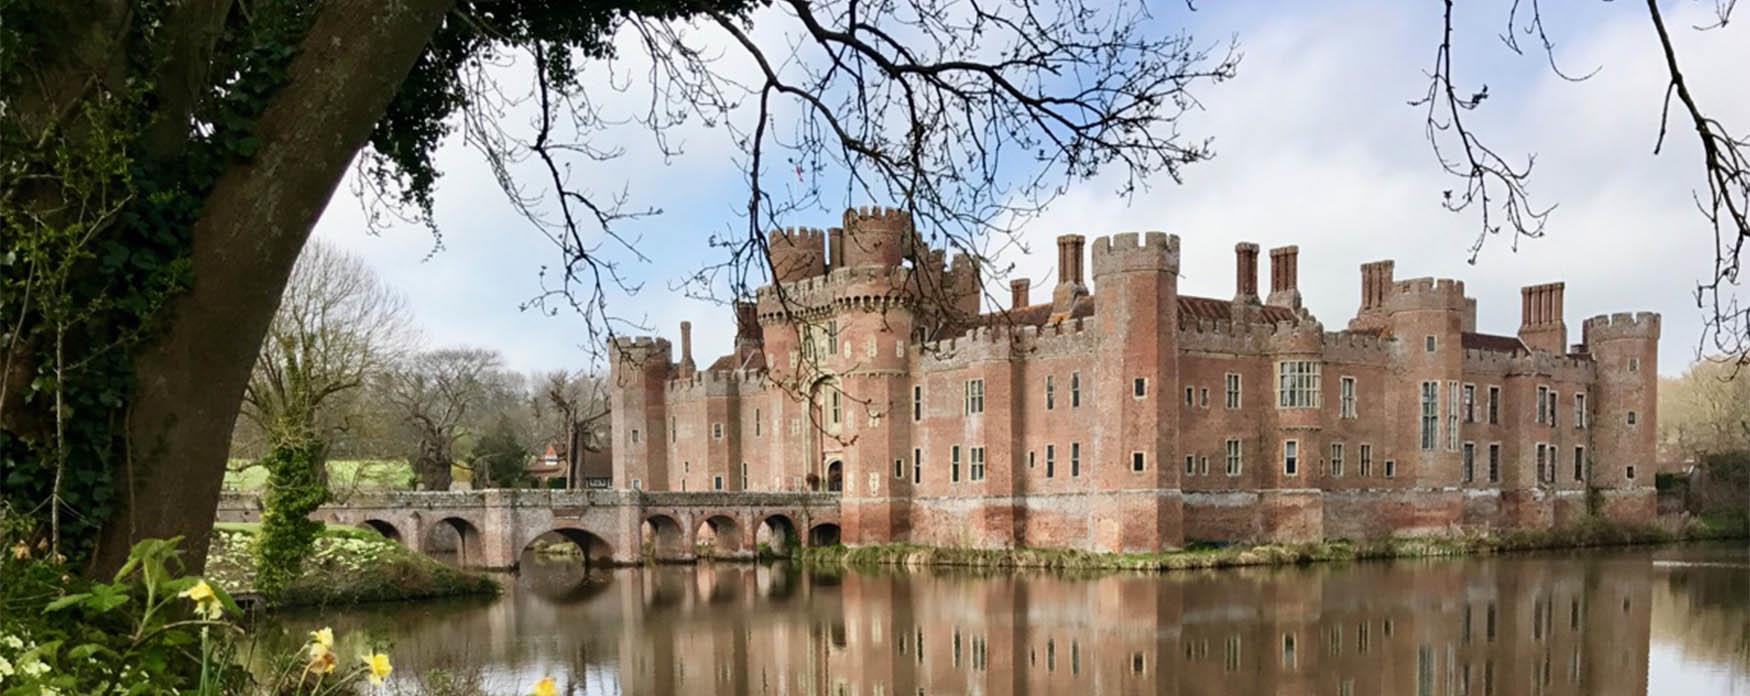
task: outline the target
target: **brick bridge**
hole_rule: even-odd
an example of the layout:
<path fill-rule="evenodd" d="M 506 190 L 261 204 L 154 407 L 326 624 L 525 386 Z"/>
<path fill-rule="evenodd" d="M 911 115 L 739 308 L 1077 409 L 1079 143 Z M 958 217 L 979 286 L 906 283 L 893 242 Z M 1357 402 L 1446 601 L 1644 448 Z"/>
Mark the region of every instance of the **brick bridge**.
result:
<path fill-rule="evenodd" d="M 310 517 L 329 523 L 371 528 L 420 552 L 434 554 L 454 553 L 460 566 L 480 568 L 512 568 L 535 538 L 552 533 L 579 544 L 590 563 L 632 564 L 644 561 L 687 562 L 704 555 L 719 558 L 752 559 L 760 542 L 782 550 L 798 544 L 821 545 L 838 543 L 840 518 L 838 493 L 750 492 L 660 492 L 577 490 L 493 490 L 474 491 L 356 493 L 341 502 L 320 508 Z M 221 522 L 257 522 L 262 506 L 256 495 L 228 493 L 221 498 L 217 518 Z"/>

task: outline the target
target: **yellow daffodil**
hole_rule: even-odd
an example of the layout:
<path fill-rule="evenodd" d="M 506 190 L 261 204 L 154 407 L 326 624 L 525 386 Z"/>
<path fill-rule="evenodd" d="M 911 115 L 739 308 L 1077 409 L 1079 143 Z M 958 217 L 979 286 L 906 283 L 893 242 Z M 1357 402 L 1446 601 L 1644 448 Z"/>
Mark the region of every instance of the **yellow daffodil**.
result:
<path fill-rule="evenodd" d="M 555 680 L 551 677 L 545 677 L 537 683 L 531 696 L 558 696 Z"/>
<path fill-rule="evenodd" d="M 216 593 L 204 580 L 198 580 L 196 584 L 178 595 L 187 598 L 196 604 L 196 614 L 210 620 L 217 620 L 223 615 L 223 607 Z"/>
<path fill-rule="evenodd" d="M 211 587 L 203 580 L 198 580 L 197 583 L 188 589 L 183 591 L 179 596 L 188 598 L 197 603 L 199 603 L 211 600 L 216 600 L 216 596 Z"/>
<path fill-rule="evenodd" d="M 370 682 L 374 685 L 381 685 L 389 676 L 393 669 L 387 654 L 381 653 L 373 653 L 373 654 L 361 657 L 369 668 L 370 674 Z"/>
<path fill-rule="evenodd" d="M 332 629 L 327 626 L 319 630 L 311 632 L 311 640 L 312 644 L 322 646 L 323 648 L 332 649 L 334 642 L 334 637 Z"/>
<path fill-rule="evenodd" d="M 334 670 L 337 660 L 332 648 L 333 642 L 332 629 L 324 628 L 318 631 L 311 632 L 311 641 L 308 646 L 310 660 L 306 667 L 306 672 L 313 672 L 319 674 L 329 674 Z"/>

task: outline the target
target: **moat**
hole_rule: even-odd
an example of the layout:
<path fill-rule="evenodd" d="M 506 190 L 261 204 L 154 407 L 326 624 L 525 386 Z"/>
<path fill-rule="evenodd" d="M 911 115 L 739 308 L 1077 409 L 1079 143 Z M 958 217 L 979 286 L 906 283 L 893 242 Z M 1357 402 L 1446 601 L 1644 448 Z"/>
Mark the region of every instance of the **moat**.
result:
<path fill-rule="evenodd" d="M 268 642 L 300 643 L 309 629 L 332 625 L 346 650 L 369 639 L 392 642 L 398 680 L 440 669 L 484 682 L 490 693 L 525 693 L 541 676 L 555 676 L 561 693 L 861 695 L 1059 693 L 1096 694 L 1414 694 L 1418 695 L 1603 694 L 1750 694 L 1750 547 L 1737 543 L 1172 573 L 1075 575 L 952 571 L 819 572 L 791 565 L 712 564 L 588 571 L 576 563 L 528 561 L 497 599 L 398 604 L 285 613 L 260 632 Z"/>

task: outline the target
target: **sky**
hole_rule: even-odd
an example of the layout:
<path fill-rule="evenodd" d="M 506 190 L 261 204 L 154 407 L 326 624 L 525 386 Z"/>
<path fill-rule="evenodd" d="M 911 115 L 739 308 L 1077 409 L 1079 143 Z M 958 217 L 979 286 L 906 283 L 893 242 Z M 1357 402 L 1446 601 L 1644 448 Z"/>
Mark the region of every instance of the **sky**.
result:
<path fill-rule="evenodd" d="M 1457 25 L 1457 84 L 1489 86 L 1490 99 L 1466 121 L 1501 153 L 1537 154 L 1531 185 L 1534 201 L 1556 205 L 1543 238 L 1512 243 L 1505 235 L 1488 239 L 1474 266 L 1467 263 L 1479 220 L 1441 208 L 1441 192 L 1463 183 L 1442 173 L 1425 140 L 1423 112 L 1406 104 L 1425 90 L 1441 27 L 1436 3 L 1359 0 L 1314 3 L 1198 2 L 1196 11 L 1158 0 L 1153 20 L 1163 32 L 1182 29 L 1213 45 L 1236 39 L 1243 55 L 1236 80 L 1196 88 L 1202 107 L 1180 125 L 1189 138 L 1212 137 L 1216 158 L 1184 168 L 1182 185 L 1162 173 L 1125 198 L 1114 170 L 1075 185 L 1019 233 L 1030 254 L 1006 252 L 1000 260 L 1034 282 L 1036 298 L 1055 281 L 1054 236 L 1161 230 L 1181 235 L 1181 293 L 1231 298 L 1234 242 L 1300 247 L 1300 292 L 1327 330 L 1341 329 L 1359 306 L 1360 263 L 1395 258 L 1397 279 L 1428 276 L 1462 279 L 1479 304 L 1479 331 L 1512 335 L 1518 328 L 1520 286 L 1564 280 L 1570 342 L 1579 342 L 1581 321 L 1596 314 L 1625 311 L 1662 312 L 1661 373 L 1679 373 L 1694 357 L 1702 319 L 1691 295 L 1696 280 L 1711 270 L 1712 236 L 1690 198 L 1702 175 L 1694 132 L 1675 128 L 1660 155 L 1653 155 L 1665 85 L 1662 54 L 1643 7 L 1633 3 L 1564 3 L 1545 20 L 1566 73 L 1598 72 L 1581 83 L 1554 74 L 1531 38 L 1518 56 L 1499 40 L 1510 2 L 1466 3 Z M 541 271 L 560 263 L 558 248 L 512 208 L 483 158 L 457 136 L 442 146 L 435 221 L 443 243 L 421 224 L 399 224 L 371 231 L 350 184 L 342 184 L 316 227 L 316 237 L 360 255 L 392 286 L 405 293 L 429 345 L 491 347 L 516 371 L 595 368 L 580 317 L 521 308 L 542 291 Z M 672 132 L 683 153 L 666 157 L 647 133 L 629 124 L 595 140 L 625 151 L 618 160 L 573 173 L 594 192 L 617 193 L 660 214 L 620 224 L 619 233 L 639 240 L 645 259 L 619 254 L 634 294 L 611 292 L 612 311 L 640 326 L 629 331 L 678 339 L 678 322 L 691 320 L 700 364 L 731 349 L 732 319 L 722 306 L 688 297 L 677 289 L 691 272 L 718 259 L 704 239 L 745 228 L 746 180 L 726 130 L 693 121 Z M 1750 43 L 1736 24 L 1722 31 L 1698 32 L 1712 3 L 1676 2 L 1667 16 L 1690 87 L 1704 110 L 1738 131 L 1750 126 L 1750 91 L 1742 88 L 1741 66 L 1750 65 Z M 798 215 L 786 225 L 834 227 L 844 206 L 893 202 L 829 198 L 819 210 Z M 592 64 L 590 79 L 634 83 L 644 75 L 636 54 L 612 65 Z M 603 110 L 622 119 L 641 107 L 639 95 L 603 92 Z M 781 42 L 786 22 L 756 22 L 756 39 Z M 527 78 L 514 64 L 500 71 L 507 85 Z M 729 59 L 721 69 L 745 75 L 750 67 Z M 528 129 L 512 111 L 506 127 Z M 707 43 L 724 40 L 700 29 Z"/>

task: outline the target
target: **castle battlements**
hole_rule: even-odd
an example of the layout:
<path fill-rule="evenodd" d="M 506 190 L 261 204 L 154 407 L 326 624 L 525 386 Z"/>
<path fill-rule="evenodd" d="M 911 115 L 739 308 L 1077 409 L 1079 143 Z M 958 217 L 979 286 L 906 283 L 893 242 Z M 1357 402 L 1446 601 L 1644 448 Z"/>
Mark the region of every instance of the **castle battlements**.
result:
<path fill-rule="evenodd" d="M 1387 311 L 1444 310 L 1463 312 L 1467 307 L 1464 283 L 1455 279 L 1424 277 L 1393 282 L 1385 304 Z"/>
<path fill-rule="evenodd" d="M 1648 312 L 1640 312 L 1632 313 L 1624 312 L 1605 315 L 1599 315 L 1586 319 L 1582 326 L 1582 342 L 1589 346 L 1595 345 L 1597 342 L 1628 338 L 1641 339 L 1658 339 L 1661 332 L 1661 317 L 1658 313 Z"/>
<path fill-rule="evenodd" d="M 1123 233 L 1107 237 L 1096 238 L 1091 251 L 1091 262 L 1095 281 L 1104 274 L 1134 271 L 1162 271 L 1177 274 L 1180 262 L 1180 240 L 1178 236 L 1156 231 L 1142 233 Z"/>

